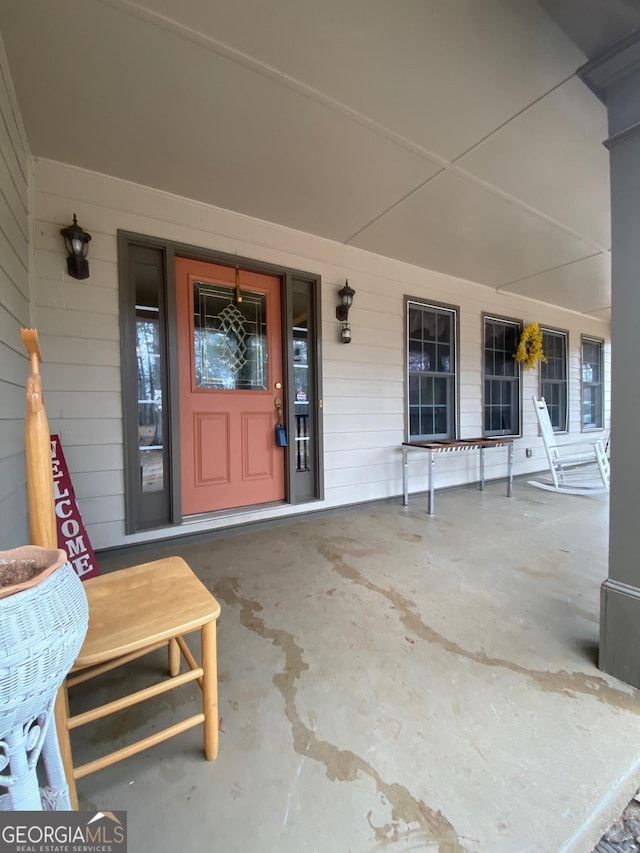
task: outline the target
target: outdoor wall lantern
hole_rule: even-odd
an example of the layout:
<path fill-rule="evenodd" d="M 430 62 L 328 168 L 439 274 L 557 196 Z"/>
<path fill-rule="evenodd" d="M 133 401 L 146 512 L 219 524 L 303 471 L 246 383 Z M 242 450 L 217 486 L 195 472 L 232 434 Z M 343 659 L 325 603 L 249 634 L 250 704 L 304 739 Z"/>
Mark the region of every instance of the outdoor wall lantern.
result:
<path fill-rule="evenodd" d="M 70 276 L 77 279 L 87 279 L 89 276 L 89 267 L 87 259 L 88 249 L 88 245 L 91 239 L 91 235 L 84 231 L 78 224 L 75 212 L 72 225 L 68 226 L 60 231 L 61 235 L 64 237 L 66 249 L 68 254 L 67 261 L 67 271 Z"/>
<path fill-rule="evenodd" d="M 344 286 L 337 292 L 340 299 L 340 303 L 336 309 L 336 318 L 342 323 L 341 338 L 341 343 L 347 343 L 351 342 L 351 328 L 348 319 L 349 310 L 352 305 L 353 299 L 355 292 L 349 285 L 347 279 Z"/>

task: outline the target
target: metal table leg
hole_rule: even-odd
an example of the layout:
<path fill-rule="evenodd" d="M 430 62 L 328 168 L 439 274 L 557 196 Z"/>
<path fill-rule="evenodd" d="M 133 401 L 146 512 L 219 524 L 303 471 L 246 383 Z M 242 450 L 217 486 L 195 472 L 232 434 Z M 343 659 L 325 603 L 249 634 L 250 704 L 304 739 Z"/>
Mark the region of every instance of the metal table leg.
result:
<path fill-rule="evenodd" d="M 485 488 L 485 477 L 484 454 L 484 447 L 481 446 L 479 449 L 480 457 L 480 479 L 479 490 L 484 492 Z"/>
<path fill-rule="evenodd" d="M 507 493 L 507 497 L 512 497 L 513 493 L 513 442 L 508 443 L 508 470 Z"/>
<path fill-rule="evenodd" d="M 428 515 L 434 515 L 434 480 L 435 478 L 434 473 L 435 459 L 433 450 L 429 448 L 429 459 L 428 482 Z"/>
<path fill-rule="evenodd" d="M 402 449 L 402 454 L 403 458 L 402 462 L 403 468 L 403 506 L 408 506 L 408 450 L 405 446 Z"/>

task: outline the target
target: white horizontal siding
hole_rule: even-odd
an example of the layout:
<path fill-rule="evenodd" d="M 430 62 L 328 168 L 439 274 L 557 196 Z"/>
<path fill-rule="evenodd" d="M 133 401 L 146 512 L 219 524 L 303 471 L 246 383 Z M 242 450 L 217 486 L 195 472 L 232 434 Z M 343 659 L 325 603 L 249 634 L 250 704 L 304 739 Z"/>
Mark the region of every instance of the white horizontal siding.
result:
<path fill-rule="evenodd" d="M 122 496 L 124 492 L 124 478 L 122 470 L 91 471 L 80 471 L 77 460 L 73 459 L 76 466 L 73 481 L 74 490 L 78 499 L 93 498 L 100 498 L 110 496 Z"/>
<path fill-rule="evenodd" d="M 28 298 L 29 289 L 28 274 L 28 264 L 21 247 L 18 249 L 13 245 L 9 236 L 0 229 L 0 264 L 9 278 L 26 298 Z"/>
<path fill-rule="evenodd" d="M 106 316 L 102 314 L 95 314 L 90 311 L 76 310 L 72 307 L 57 309 L 38 306 L 36 302 L 34 310 L 35 319 L 38 329 L 48 330 L 42 333 L 56 338 L 75 337 L 92 341 L 119 341 L 119 329 L 117 316 Z M 44 362 L 49 363 L 48 354 L 43 353 Z"/>
<path fill-rule="evenodd" d="M 119 522 L 124 524 L 124 506 L 121 493 L 114 495 L 105 495 L 98 497 L 84 497 L 81 502 L 81 511 L 84 522 L 88 529 L 92 524 L 101 522 L 105 517 Z"/>
<path fill-rule="evenodd" d="M 24 457 L 21 446 L 19 453 L 3 455 L 0 459 L 0 499 L 9 498 L 15 493 L 16 483 L 22 483 L 24 479 Z"/>
<path fill-rule="evenodd" d="M 324 450 L 326 454 L 338 451 L 349 451 L 357 449 L 398 448 L 398 434 L 397 429 L 387 430 L 379 429 L 375 431 L 367 432 L 335 433 L 328 430 L 325 424 Z"/>
<path fill-rule="evenodd" d="M 369 362 L 355 362 L 353 360 L 349 362 L 349 382 L 355 386 L 363 381 L 403 383 L 403 378 L 399 373 L 397 364 L 377 363 L 373 372 Z M 332 380 L 342 380 L 345 375 L 345 363 L 337 357 L 331 359 L 323 352 L 323 373 L 325 381 Z"/>
<path fill-rule="evenodd" d="M 9 200 L 0 192 L 0 231 L 4 236 L 11 247 L 12 254 L 16 257 L 25 271 L 28 272 L 29 267 L 28 248 L 28 243 L 18 218 L 14 210 L 11 208 Z M 25 217 L 18 215 L 21 220 Z"/>
<path fill-rule="evenodd" d="M 10 145 L 7 134 L 3 132 L 4 128 L 0 123 L 0 186 L 2 190 L 2 195 L 21 232 L 21 239 L 28 243 L 28 216 L 26 199 L 23 193 L 24 177 L 17 169 L 13 170 L 9 163 L 11 158 L 8 158 L 6 145 Z"/>
<path fill-rule="evenodd" d="M 397 458 L 391 463 L 395 466 L 400 464 L 401 453 L 399 447 L 392 442 L 391 435 L 389 444 L 374 448 L 356 448 L 349 450 L 337 450 L 327 454 L 325 462 L 325 470 L 354 468 L 361 469 L 386 463 L 390 458 L 390 450 L 396 451 Z M 396 474 L 401 469 L 397 468 Z"/>
<path fill-rule="evenodd" d="M 608 414 L 609 328 L 603 322 L 405 264 L 288 229 L 61 164 L 41 160 L 36 163 L 36 208 L 34 212 L 35 311 L 46 363 L 44 370 L 51 430 L 59 433 L 92 542 L 98 548 L 169 536 L 169 529 L 124 536 L 124 513 L 117 262 L 117 229 L 127 230 L 312 272 L 322 277 L 323 401 L 326 500 L 312 504 L 312 510 L 400 495 L 402 486 L 401 449 L 405 426 L 405 296 L 459 306 L 459 425 L 462 438 L 482 433 L 482 313 L 551 325 L 570 331 L 570 393 L 571 431 L 579 431 L 580 333 L 605 338 L 606 392 Z M 541 442 L 530 397 L 538 391 L 538 371 L 523 372 L 523 436 L 515 445 L 516 473 L 543 468 Z M 93 236 L 89 251 L 90 279 L 81 283 L 68 279 L 59 231 L 76 211 L 79 221 Z M 438 486 L 472 482 L 478 479 L 478 452 L 442 454 L 437 458 Z M 240 511 L 235 517 L 186 523 L 181 530 L 193 532 L 308 511 L 306 506 Z M 354 341 L 347 347 L 339 342 L 340 325 L 335 319 L 337 292 L 347 279 L 356 292 L 350 315 Z M 426 489 L 427 455 L 414 454 L 410 464 L 410 490 Z M 506 475 L 506 450 L 486 452 L 486 478 Z M 533 448 L 533 458 L 525 458 L 525 448 Z"/>
<path fill-rule="evenodd" d="M 86 365 L 68 364 L 48 364 L 46 370 L 46 376 L 48 400 L 52 399 L 52 392 L 63 391 L 70 391 L 85 392 L 89 395 L 98 393 L 101 398 L 110 392 L 95 389 L 114 389 L 119 397 L 120 381 L 120 371 L 118 367 L 112 366 L 91 365 L 91 372 L 87 371 Z M 103 408 L 100 412 L 88 409 L 87 414 L 91 413 L 95 416 L 109 410 Z M 121 410 L 118 402 L 118 408 L 114 411 L 114 415 Z M 113 402 L 107 397 L 107 404 Z M 87 397 L 88 403 L 91 398 Z"/>
<path fill-rule="evenodd" d="M 3 458 L 23 454 L 24 448 L 24 419 L 20 418 L 0 417 L 0 446 Z M 15 482 L 10 481 L 7 487 L 14 488 Z M 22 483 L 25 478 L 21 478 Z M 23 461 L 24 468 L 24 457 Z"/>
<path fill-rule="evenodd" d="M 30 246 L 29 241 L 29 182 L 30 158 L 3 46 L 0 40 L 0 550 L 28 543 L 28 528 L 25 483 L 24 444 L 25 385 L 30 366 L 20 338 L 20 327 L 30 326 L 29 289 Z"/>
<path fill-rule="evenodd" d="M 47 353 L 48 361 L 53 364 L 64 365 L 81 364 L 87 366 L 109 366 L 118 367 L 120 363 L 120 349 L 119 340 L 107 341 L 100 341 L 93 339 L 80 338 L 73 336 L 62 338 L 56 335 L 40 334 L 39 338 L 42 350 Z"/>
<path fill-rule="evenodd" d="M 47 410 L 51 419 L 63 419 L 81 420 L 85 418 L 98 418 L 121 419 L 122 407 L 120 392 L 115 391 L 88 391 L 80 389 L 69 388 L 62 391 L 46 391 Z M 43 383 L 47 382 L 47 371 L 43 369 Z M 94 367 L 87 368 L 92 371 Z"/>
<path fill-rule="evenodd" d="M 64 283 L 40 277 L 36 279 L 35 298 L 38 305 L 44 308 L 58 308 L 64 310 L 87 311 L 99 314 L 112 315 L 118 311 L 118 295 L 115 290 L 104 288 L 96 288 L 89 290 L 81 283 Z"/>
<path fill-rule="evenodd" d="M 123 468 L 123 458 L 121 445 L 100 445 L 101 453 L 97 453 L 92 445 L 78 446 L 71 445 L 68 441 L 66 448 L 63 441 L 63 449 L 69 469 L 75 472 L 89 473 L 100 472 L 120 472 Z M 123 489 L 119 488 L 116 494 L 123 494 Z"/>
<path fill-rule="evenodd" d="M 29 539 L 25 481 L 23 476 L 20 483 L 13 486 L 11 493 L 0 500 L 0 514 L 4 538 L 3 549 L 17 547 L 28 543 Z"/>
<path fill-rule="evenodd" d="M 18 321 L 20 328 L 24 325 L 28 326 L 30 317 L 30 308 L 28 296 L 17 282 L 13 281 L 0 264 L 0 286 L 1 302 L 4 309 L 11 317 L 13 321 Z"/>
<path fill-rule="evenodd" d="M 376 397 L 354 396 L 332 396 L 329 400 L 329 404 L 325 399 L 325 417 L 329 417 L 334 414 L 341 415 L 372 416 L 379 424 L 378 417 L 384 415 L 394 415 L 403 416 L 403 408 L 402 401 L 398 396 Z"/>
<path fill-rule="evenodd" d="M 26 378 L 25 367 L 28 367 L 28 362 L 21 353 L 0 340 L 0 362 L 4 381 L 14 387 L 8 392 L 13 400 L 17 389 L 21 392 L 21 402 L 25 403 L 24 384 Z"/>
<path fill-rule="evenodd" d="M 399 479 L 399 467 L 397 459 L 396 462 L 389 461 L 379 465 L 371 465 L 364 468 L 347 467 L 329 470 L 326 474 L 326 488 L 331 489 L 343 486 L 354 485 L 365 485 L 380 483 L 384 483 L 385 487 L 391 481 Z"/>
<path fill-rule="evenodd" d="M 91 447 L 95 445 L 103 446 L 110 445 L 121 446 L 122 431 L 121 420 L 117 418 L 94 418 L 93 413 L 89 412 L 86 418 L 72 420 L 49 418 L 50 429 L 52 433 L 60 435 L 64 446 L 79 447 Z"/>

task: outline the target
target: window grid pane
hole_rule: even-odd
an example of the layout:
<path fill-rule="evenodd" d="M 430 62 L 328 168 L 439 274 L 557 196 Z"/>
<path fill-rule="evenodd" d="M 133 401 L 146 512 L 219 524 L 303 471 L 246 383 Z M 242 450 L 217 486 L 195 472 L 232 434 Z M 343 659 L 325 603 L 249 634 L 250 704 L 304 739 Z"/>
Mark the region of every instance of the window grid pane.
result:
<path fill-rule="evenodd" d="M 408 302 L 407 331 L 408 404 L 409 438 L 421 440 L 454 437 L 455 366 L 455 311 Z"/>
<path fill-rule="evenodd" d="M 602 352 L 603 346 L 601 341 L 583 339 L 582 344 L 582 428 L 586 430 L 591 429 L 601 429 L 603 425 L 604 414 L 603 409 Z"/>
<path fill-rule="evenodd" d="M 547 361 L 540 364 L 541 395 L 546 401 L 552 426 L 555 431 L 567 431 L 568 396 L 567 369 L 567 333 L 543 330 L 543 348 Z"/>
<path fill-rule="evenodd" d="M 514 357 L 521 329 L 520 324 L 493 318 L 485 318 L 484 329 L 484 387 L 485 391 L 484 402 L 484 435 L 517 435 L 520 431 L 519 409 L 520 393 L 520 369 Z"/>

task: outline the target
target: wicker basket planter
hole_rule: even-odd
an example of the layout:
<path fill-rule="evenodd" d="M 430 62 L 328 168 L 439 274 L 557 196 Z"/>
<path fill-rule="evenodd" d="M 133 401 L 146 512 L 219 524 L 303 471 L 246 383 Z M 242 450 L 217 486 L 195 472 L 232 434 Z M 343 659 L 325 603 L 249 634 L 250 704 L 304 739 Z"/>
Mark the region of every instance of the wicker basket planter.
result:
<path fill-rule="evenodd" d="M 55 736 L 55 726 L 51 724 L 56 694 L 79 652 L 87 630 L 88 618 L 87 600 L 81 583 L 62 551 L 27 546 L 0 553 L 0 774 L 0 784 L 9 791 L 0 803 L 0 809 L 42 809 L 36 774 L 36 764 L 42 752 L 50 787 L 54 789 L 53 796 L 69 808 L 65 782 Z"/>
<path fill-rule="evenodd" d="M 66 562 L 66 555 L 64 551 L 59 549 L 53 550 L 46 549 L 35 546 L 25 546 L 6 551 L 0 551 L 0 599 L 41 583 L 47 577 Z"/>

